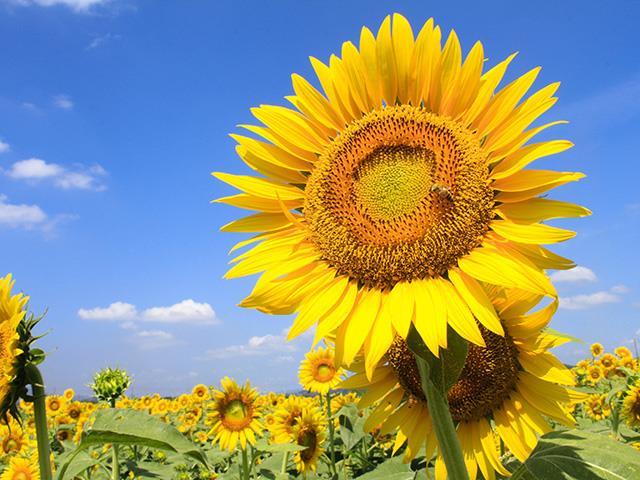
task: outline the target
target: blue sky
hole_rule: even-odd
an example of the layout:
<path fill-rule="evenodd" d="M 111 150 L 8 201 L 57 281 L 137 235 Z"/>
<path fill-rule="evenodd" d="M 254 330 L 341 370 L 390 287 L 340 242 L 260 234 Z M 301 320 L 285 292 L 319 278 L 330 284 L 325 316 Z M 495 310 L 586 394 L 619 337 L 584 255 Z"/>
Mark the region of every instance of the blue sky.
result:
<path fill-rule="evenodd" d="M 199 382 L 215 383 L 225 374 L 252 381 L 260 387 L 284 390 L 297 388 L 296 371 L 309 339 L 286 345 L 281 334 L 291 320 L 240 309 L 235 305 L 249 292 L 253 279 L 223 281 L 228 250 L 241 236 L 218 233 L 218 228 L 237 216 L 237 210 L 208 203 L 230 190 L 210 177 L 211 170 L 243 171 L 228 133 L 251 120 L 249 108 L 263 103 L 284 104 L 283 97 L 291 93 L 290 73 L 310 76 L 309 54 L 325 60 L 347 40 L 357 40 L 363 24 L 375 30 L 386 14 L 399 10 L 418 28 L 431 15 L 446 31 L 455 28 L 466 51 L 480 38 L 491 64 L 519 50 L 509 75 L 518 75 L 539 64 L 544 67 L 537 86 L 561 80 L 560 101 L 546 118 L 571 120 L 547 136 L 574 140 L 576 147 L 539 164 L 545 167 L 586 172 L 587 180 L 559 189 L 555 196 L 591 207 L 593 217 L 559 223 L 578 232 L 578 236 L 555 250 L 574 259 L 582 268 L 555 280 L 564 302 L 552 326 L 590 342 L 600 340 L 609 348 L 630 342 L 640 327 L 640 282 L 639 278 L 640 198 L 637 185 L 640 174 L 640 63 L 637 2 L 618 2 L 614 8 L 601 2 L 526 2 L 514 9 L 513 2 L 230 1 L 72 0 L 0 0 L 0 247 L 0 272 L 14 272 L 18 288 L 31 295 L 33 311 L 49 310 L 42 327 L 51 332 L 42 342 L 49 354 L 44 370 L 51 392 L 71 386 L 84 393 L 94 371 L 109 364 L 126 368 L 134 375 L 133 393 L 176 394 Z M 573 361 L 585 353 L 586 345 L 572 344 L 558 351 L 565 361 Z"/>

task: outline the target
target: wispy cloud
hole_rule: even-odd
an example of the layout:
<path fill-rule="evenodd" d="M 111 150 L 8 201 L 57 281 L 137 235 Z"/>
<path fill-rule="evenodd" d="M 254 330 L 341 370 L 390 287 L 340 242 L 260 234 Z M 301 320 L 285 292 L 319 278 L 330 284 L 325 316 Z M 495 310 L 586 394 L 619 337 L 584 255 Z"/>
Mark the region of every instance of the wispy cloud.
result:
<path fill-rule="evenodd" d="M 97 6 L 104 5 L 111 2 L 111 0 L 8 0 L 15 5 L 26 6 L 30 6 L 32 5 L 44 7 L 61 6 L 65 6 L 78 13 L 87 13 Z"/>
<path fill-rule="evenodd" d="M 231 345 L 221 348 L 208 350 L 204 356 L 208 359 L 222 359 L 238 357 L 249 357 L 272 356 L 279 361 L 292 361 L 294 357 L 287 353 L 299 351 L 299 343 L 309 339 L 309 334 L 302 335 L 299 340 L 291 342 L 287 341 L 288 328 L 284 330 L 278 334 L 269 334 L 261 336 L 253 336 L 249 338 L 247 342 L 243 344 Z"/>
<path fill-rule="evenodd" d="M 17 204 L 13 204 L 9 203 L 6 195 L 0 195 L 0 225 L 6 226 L 10 228 L 22 228 L 26 229 L 41 228 L 48 222 L 49 218 L 47 214 L 37 205 Z"/>
<path fill-rule="evenodd" d="M 552 274 L 550 277 L 552 281 L 557 283 L 562 282 L 595 282 L 597 278 L 596 274 L 590 269 L 586 267 L 582 266 L 577 266 L 572 269 L 568 270 L 558 271 Z"/>
<path fill-rule="evenodd" d="M 88 320 L 121 322 L 124 329 L 134 329 L 137 321 L 170 324 L 214 325 L 220 323 L 219 319 L 210 304 L 195 302 L 191 298 L 172 305 L 152 307 L 139 311 L 135 305 L 121 301 L 115 302 L 106 307 L 84 308 L 79 309 L 77 313 L 81 319 Z"/>
<path fill-rule="evenodd" d="M 588 294 L 582 294 L 566 297 L 561 297 L 559 307 L 568 310 L 582 310 L 601 305 L 621 302 L 622 298 L 621 295 L 629 291 L 628 287 L 622 285 L 618 285 L 607 290 L 603 290 Z"/>
<path fill-rule="evenodd" d="M 9 152 L 10 151 L 10 147 L 9 143 L 6 142 L 1 139 L 0 140 L 0 154 L 3 153 Z"/>
<path fill-rule="evenodd" d="M 95 36 L 91 41 L 86 47 L 85 50 L 92 50 L 104 46 L 104 45 L 113 41 L 119 40 L 122 38 L 120 34 L 105 33 L 107 34 Z"/>
<path fill-rule="evenodd" d="M 60 94 L 53 97 L 53 105 L 57 108 L 65 110 L 72 110 L 74 106 L 74 103 L 69 95 Z"/>
<path fill-rule="evenodd" d="M 37 158 L 28 158 L 14 163 L 5 173 L 5 175 L 15 180 L 19 180 L 26 181 L 33 184 L 43 181 L 51 181 L 54 186 L 67 190 L 76 189 L 84 190 L 103 191 L 107 188 L 103 181 L 107 174 L 106 170 L 101 166 L 97 164 L 89 166 L 77 164 L 71 167 L 67 167 L 54 163 L 49 163 L 44 160 Z"/>
<path fill-rule="evenodd" d="M 134 337 L 130 340 L 139 348 L 146 350 L 157 349 L 172 346 L 178 343 L 173 334 L 162 330 L 142 330 L 135 333 Z"/>

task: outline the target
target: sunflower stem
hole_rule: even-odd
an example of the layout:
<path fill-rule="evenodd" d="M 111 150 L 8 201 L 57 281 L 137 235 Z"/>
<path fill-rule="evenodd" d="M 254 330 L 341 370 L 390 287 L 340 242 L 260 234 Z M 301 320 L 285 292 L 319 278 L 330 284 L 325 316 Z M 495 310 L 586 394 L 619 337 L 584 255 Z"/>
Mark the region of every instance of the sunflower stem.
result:
<path fill-rule="evenodd" d="M 120 474 L 119 453 L 119 448 L 117 444 L 112 444 L 112 480 L 120 480 Z M 112 398 L 109 403 L 111 408 L 116 408 L 116 398 Z"/>
<path fill-rule="evenodd" d="M 414 355 L 416 359 L 417 365 L 420 373 L 422 388 L 427 400 L 431 418 L 438 442 L 439 448 L 445 464 L 449 478 L 460 480 L 469 480 L 469 478 L 461 448 L 456 432 L 455 426 L 449 410 L 446 393 L 437 389 L 430 377 L 430 368 L 428 363 L 418 355 Z"/>
<path fill-rule="evenodd" d="M 250 479 L 250 475 L 248 457 L 246 448 L 242 448 L 244 449 L 241 449 L 242 454 L 243 476 L 244 480 L 248 480 Z"/>
<path fill-rule="evenodd" d="M 283 455 L 283 458 L 281 466 L 281 472 L 282 474 L 286 474 L 287 470 L 288 460 L 288 453 L 286 450 Z"/>
<path fill-rule="evenodd" d="M 329 444 L 331 464 L 331 468 L 334 475 L 337 475 L 337 471 L 335 457 L 334 434 L 334 425 L 332 417 L 331 404 L 331 391 L 329 390 L 326 395 L 326 402 L 329 436 Z"/>
<path fill-rule="evenodd" d="M 33 394 L 34 414 L 35 427 L 36 431 L 39 467 L 41 480 L 51 480 L 52 476 L 50 460 L 50 450 L 45 401 L 46 397 L 43 378 L 38 368 L 32 364 L 28 364 L 26 368 L 28 377 L 30 380 Z"/>

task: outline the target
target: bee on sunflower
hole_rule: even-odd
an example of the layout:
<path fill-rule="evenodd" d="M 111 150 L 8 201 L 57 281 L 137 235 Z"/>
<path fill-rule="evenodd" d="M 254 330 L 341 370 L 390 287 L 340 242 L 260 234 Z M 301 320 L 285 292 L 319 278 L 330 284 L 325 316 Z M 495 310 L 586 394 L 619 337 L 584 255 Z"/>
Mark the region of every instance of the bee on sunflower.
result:
<path fill-rule="evenodd" d="M 447 345 L 447 326 L 479 347 L 486 344 L 480 327 L 503 336 L 503 326 L 479 282 L 523 289 L 538 295 L 558 296 L 544 269 L 571 269 L 575 264 L 541 246 L 570 239 L 575 233 L 542 223 L 548 219 L 589 215 L 588 209 L 539 196 L 554 188 L 583 178 L 581 173 L 526 169 L 534 160 L 567 150 L 573 145 L 567 140 L 528 141 L 560 121 L 529 128 L 536 119 L 554 105 L 558 82 L 527 95 L 541 68 L 532 69 L 502 88 L 498 88 L 515 54 L 485 71 L 484 46 L 478 41 L 464 59 L 456 32 L 452 31 L 444 43 L 441 28 L 429 19 L 415 36 L 410 23 L 398 13 L 384 19 L 376 35 L 363 27 L 358 46 L 345 42 L 340 57 L 332 55 L 328 65 L 312 57 L 311 62 L 322 89 L 318 90 L 300 75 L 293 75 L 292 108 L 264 104 L 251 110 L 261 125 L 244 127 L 262 139 L 234 134 L 239 157 L 260 176 L 217 173 L 213 175 L 241 192 L 216 201 L 256 212 L 222 227 L 222 231 L 258 233 L 233 249 L 257 244 L 234 259 L 227 279 L 261 273 L 253 291 L 240 305 L 272 314 L 298 314 L 288 335 L 291 339 L 317 324 L 316 340 L 336 331 L 336 363 L 349 365 L 362 348 L 369 377 L 396 337 L 406 338 L 412 324 L 435 355 Z"/>
<path fill-rule="evenodd" d="M 450 413 L 457 426 L 457 434 L 470 478 L 475 479 L 480 471 L 485 478 L 495 478 L 495 473 L 509 475 L 500 460 L 499 438 L 518 460 L 524 461 L 536 445 L 538 436 L 552 430 L 545 417 L 565 425 L 574 425 L 574 419 L 567 411 L 566 406 L 583 400 L 586 396 L 572 389 L 575 382 L 573 374 L 548 350 L 568 340 L 544 330 L 556 308 L 556 301 L 532 313 L 526 313 L 540 301 L 541 297 L 523 292 L 488 289 L 487 293 L 499 315 L 506 335 L 500 336 L 479 325 L 486 346 L 470 345 L 461 373 L 447 394 Z M 369 380 L 363 362 L 354 364 L 355 374 L 339 386 L 364 390 L 359 407 L 375 406 L 364 427 L 371 432 L 379 426 L 378 432 L 383 435 L 397 431 L 393 454 L 406 443 L 405 460 L 412 460 L 424 446 L 427 459 L 439 449 L 415 358 L 404 339 L 397 335 L 391 347 L 384 355 L 384 364 L 377 369 L 373 379 Z M 437 478 L 444 478 L 446 469 L 439 451 L 436 463 Z"/>

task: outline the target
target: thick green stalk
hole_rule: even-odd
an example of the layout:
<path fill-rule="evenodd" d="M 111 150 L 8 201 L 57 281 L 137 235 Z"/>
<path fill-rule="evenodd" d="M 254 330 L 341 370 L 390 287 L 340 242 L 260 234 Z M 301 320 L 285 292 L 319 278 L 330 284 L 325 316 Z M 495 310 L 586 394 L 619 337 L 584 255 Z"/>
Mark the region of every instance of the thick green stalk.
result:
<path fill-rule="evenodd" d="M 119 448 L 117 444 L 112 444 L 112 480 L 120 480 L 120 474 L 119 453 Z M 110 404 L 111 408 L 115 408 L 116 404 L 116 399 L 111 399 Z"/>
<path fill-rule="evenodd" d="M 446 397 L 433 383 L 429 375 L 429 365 L 421 358 L 417 355 L 415 355 L 416 360 L 420 374 L 423 391 L 426 397 L 433 426 L 435 431 L 439 446 L 440 453 L 443 458 L 449 478 L 457 480 L 469 480 L 469 478 L 461 448 L 457 437 L 455 427 L 449 409 Z"/>
<path fill-rule="evenodd" d="M 37 440 L 38 460 L 41 480 L 52 480 L 50 460 L 50 450 L 45 401 L 46 397 L 43 378 L 39 370 L 35 365 L 29 364 L 27 367 L 27 373 L 31 383 L 33 396 L 34 412 L 34 416 Z"/>
<path fill-rule="evenodd" d="M 334 435 L 335 437 L 333 418 L 332 420 L 331 401 L 331 391 L 329 390 L 326 395 L 326 402 L 328 423 L 329 437 L 329 446 L 330 452 L 331 466 L 333 474 L 337 475 L 337 472 L 335 456 L 335 450 Z"/>
<path fill-rule="evenodd" d="M 243 476 L 244 480 L 248 480 L 250 479 L 250 475 L 248 457 L 246 447 L 245 449 L 241 449 L 242 453 Z"/>
<path fill-rule="evenodd" d="M 287 470 L 288 460 L 288 453 L 286 450 L 283 455 L 283 460 L 281 466 L 281 472 L 282 474 L 286 474 Z"/>

